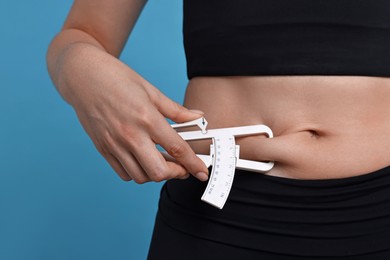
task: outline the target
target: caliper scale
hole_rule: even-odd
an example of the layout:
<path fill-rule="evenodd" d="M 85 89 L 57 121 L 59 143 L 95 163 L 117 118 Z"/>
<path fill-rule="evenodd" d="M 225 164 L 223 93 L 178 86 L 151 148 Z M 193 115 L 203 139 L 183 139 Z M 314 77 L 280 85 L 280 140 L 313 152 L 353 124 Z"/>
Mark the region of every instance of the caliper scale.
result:
<path fill-rule="evenodd" d="M 207 130 L 207 120 L 203 117 L 195 120 L 183 123 L 170 125 L 174 128 L 193 126 L 198 126 L 201 130 L 195 131 L 177 132 L 185 141 L 208 139 L 212 139 L 212 143 L 210 146 L 210 155 L 196 154 L 205 164 L 207 167 L 212 166 L 212 171 L 209 177 L 209 181 L 201 199 L 206 202 L 218 208 L 222 209 L 227 199 L 233 184 L 235 169 L 240 169 L 263 173 L 271 170 L 274 165 L 274 162 L 264 162 L 241 159 L 239 157 L 239 146 L 235 142 L 235 137 L 240 136 L 245 136 L 262 134 L 266 134 L 270 138 L 274 137 L 270 128 L 264 125 L 254 125 L 235 127 L 211 129 Z"/>

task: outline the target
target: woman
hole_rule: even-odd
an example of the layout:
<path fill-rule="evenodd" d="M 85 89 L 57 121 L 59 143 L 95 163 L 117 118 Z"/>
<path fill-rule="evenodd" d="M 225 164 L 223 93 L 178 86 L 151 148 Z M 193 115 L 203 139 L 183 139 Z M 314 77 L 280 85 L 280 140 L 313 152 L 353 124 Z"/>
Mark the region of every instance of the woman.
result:
<path fill-rule="evenodd" d="M 238 259 L 388 259 L 390 255 L 390 155 L 390 79 L 390 51 L 390 3 L 383 1 L 312 1 L 308 0 L 220 1 L 185 0 L 184 5 L 184 34 L 189 80 L 183 107 L 172 101 L 134 71 L 117 59 L 144 5 L 145 0 L 108 1 L 81 0 L 75 1 L 63 28 L 50 45 L 47 58 L 52 79 L 64 99 L 74 107 L 81 123 L 99 151 L 123 180 L 133 180 L 138 183 L 168 180 L 162 190 L 158 214 L 148 259 Z M 261 161 L 275 161 L 275 167 L 265 174 L 237 171 L 231 194 L 223 210 L 219 210 L 199 201 L 210 171 L 194 153 L 209 154 L 209 141 L 184 142 L 167 122 L 165 116 L 178 123 L 193 120 L 204 115 L 209 123 L 207 129 L 258 124 L 265 124 L 272 129 L 275 137 L 253 136 L 235 139 L 240 146 L 240 158 Z M 167 162 L 156 147 L 159 143 L 176 160 Z"/>

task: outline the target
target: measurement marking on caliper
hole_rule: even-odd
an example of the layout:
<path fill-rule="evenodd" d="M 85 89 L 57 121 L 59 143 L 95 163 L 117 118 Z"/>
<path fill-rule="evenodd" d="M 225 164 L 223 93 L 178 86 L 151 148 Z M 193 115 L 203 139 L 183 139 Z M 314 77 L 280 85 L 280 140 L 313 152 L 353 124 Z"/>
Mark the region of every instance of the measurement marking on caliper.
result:
<path fill-rule="evenodd" d="M 224 128 L 212 129 L 206 130 L 208 123 L 204 117 L 198 119 L 184 123 L 171 125 L 174 129 L 187 126 L 197 126 L 202 130 L 200 131 L 177 132 L 185 141 L 193 140 L 212 139 L 212 143 L 210 146 L 210 155 L 196 154 L 208 167 L 212 164 L 212 169 L 207 186 L 202 196 L 202 200 L 218 208 L 222 209 L 227 199 L 233 184 L 235 169 L 240 169 L 258 172 L 266 172 L 272 169 L 274 162 L 267 163 L 249 160 L 239 159 L 239 145 L 235 145 L 235 136 L 244 136 L 260 134 L 265 134 L 270 138 L 274 137 L 270 128 L 264 125 L 256 125 Z"/>

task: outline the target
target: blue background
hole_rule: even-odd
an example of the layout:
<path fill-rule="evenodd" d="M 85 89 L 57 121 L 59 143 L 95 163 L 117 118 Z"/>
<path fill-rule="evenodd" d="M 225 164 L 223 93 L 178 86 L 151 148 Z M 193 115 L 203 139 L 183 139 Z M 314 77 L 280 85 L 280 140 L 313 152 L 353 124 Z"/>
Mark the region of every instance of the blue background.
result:
<path fill-rule="evenodd" d="M 60 29 L 72 2 L 64 1 L 43 0 L 39 1 L 0 1 L 0 77 L 0 259 L 37 259 L 41 260 L 68 259 L 145 259 L 150 241 L 161 183 L 138 184 L 122 182 L 96 150 L 79 123 L 73 109 L 62 100 L 50 80 L 46 69 L 45 58 L 47 47 L 51 39 Z M 169 97 L 181 104 L 187 82 L 182 37 L 182 1 L 149 1 L 143 12 L 121 58 Z"/>

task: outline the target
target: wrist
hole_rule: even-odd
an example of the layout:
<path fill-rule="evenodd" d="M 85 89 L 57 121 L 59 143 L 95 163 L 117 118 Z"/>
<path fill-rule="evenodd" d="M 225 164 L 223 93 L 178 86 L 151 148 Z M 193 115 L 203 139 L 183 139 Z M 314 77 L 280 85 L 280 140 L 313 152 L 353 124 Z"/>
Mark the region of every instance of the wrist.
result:
<path fill-rule="evenodd" d="M 91 56 L 92 54 L 92 57 L 98 53 L 104 53 L 108 55 L 103 47 L 90 35 L 82 31 L 74 29 L 67 29 L 58 34 L 53 40 L 48 48 L 47 57 L 47 67 L 52 80 L 59 93 L 64 99 L 66 101 L 71 104 L 76 89 L 70 89 L 75 85 L 71 84 L 72 78 L 77 78 L 80 73 L 79 70 L 83 70 Z"/>
<path fill-rule="evenodd" d="M 56 71 L 53 81 L 58 91 L 65 101 L 73 106 L 78 102 L 77 99 L 88 94 L 88 87 L 94 84 L 96 74 L 100 73 L 98 68 L 99 58 L 101 56 L 111 56 L 95 46 L 88 43 L 81 42 L 79 43 L 73 43 L 67 46 L 59 56 L 57 60 Z"/>

